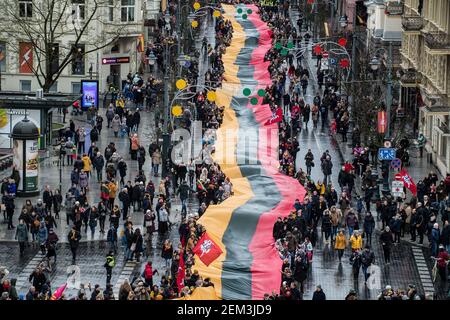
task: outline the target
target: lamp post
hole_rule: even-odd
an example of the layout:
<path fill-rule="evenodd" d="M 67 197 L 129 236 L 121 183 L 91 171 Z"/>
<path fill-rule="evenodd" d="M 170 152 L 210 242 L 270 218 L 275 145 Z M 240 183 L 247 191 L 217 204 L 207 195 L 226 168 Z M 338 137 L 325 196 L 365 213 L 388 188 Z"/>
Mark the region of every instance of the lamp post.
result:
<path fill-rule="evenodd" d="M 388 50 L 387 65 L 387 71 L 386 94 L 386 121 L 385 140 L 390 140 L 391 113 L 392 97 L 392 44 L 393 43 L 389 42 Z M 390 179 L 390 174 L 389 165 L 388 161 L 384 161 L 382 165 L 382 171 L 384 171 L 383 180 L 383 192 L 389 193 Z M 381 62 L 377 55 L 378 52 L 385 53 L 385 48 L 380 48 L 375 51 L 374 57 L 371 60 L 369 64 L 373 71 L 377 71 L 381 65 Z"/>
<path fill-rule="evenodd" d="M 386 94 L 386 107 L 387 121 L 387 125 L 385 133 L 385 138 L 386 140 L 390 139 L 390 120 L 391 116 L 392 98 L 392 44 L 393 43 L 389 42 L 388 50 L 387 65 L 387 71 Z M 386 50 L 384 48 L 380 48 L 376 50 L 374 57 L 371 60 L 369 64 L 373 71 L 377 71 L 381 65 L 380 61 L 377 57 L 377 53 L 380 52 L 385 53 Z"/>

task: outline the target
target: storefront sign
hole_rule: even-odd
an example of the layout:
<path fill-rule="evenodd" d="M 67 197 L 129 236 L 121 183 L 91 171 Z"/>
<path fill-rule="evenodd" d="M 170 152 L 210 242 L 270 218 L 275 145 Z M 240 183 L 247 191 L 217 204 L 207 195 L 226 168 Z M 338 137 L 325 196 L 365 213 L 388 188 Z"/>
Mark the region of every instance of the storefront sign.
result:
<path fill-rule="evenodd" d="M 102 64 L 117 64 L 126 63 L 130 63 L 130 57 L 114 57 L 110 58 L 103 58 L 102 60 Z"/>
<path fill-rule="evenodd" d="M 386 4 L 386 6 L 385 13 L 389 15 L 402 15 L 404 6 L 403 2 L 395 1 L 391 1 Z"/>
<path fill-rule="evenodd" d="M 82 99 L 82 103 L 81 105 L 82 109 L 88 109 L 92 107 L 97 108 L 98 108 L 98 104 L 99 84 L 98 80 L 82 80 L 81 83 Z"/>

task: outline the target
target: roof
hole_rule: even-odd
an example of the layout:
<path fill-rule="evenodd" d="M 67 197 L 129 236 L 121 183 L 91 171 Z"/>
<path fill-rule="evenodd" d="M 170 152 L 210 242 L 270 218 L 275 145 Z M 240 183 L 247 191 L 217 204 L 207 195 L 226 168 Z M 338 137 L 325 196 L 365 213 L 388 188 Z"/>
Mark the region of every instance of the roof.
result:
<path fill-rule="evenodd" d="M 57 107 L 64 107 L 71 106 L 74 101 L 81 99 L 82 95 L 80 94 L 73 94 L 51 93 L 44 93 L 44 97 L 41 99 L 36 97 L 35 92 L 2 91 L 0 91 L 0 108 L 9 108 L 20 109 L 24 108 L 35 109 L 49 109 Z"/>

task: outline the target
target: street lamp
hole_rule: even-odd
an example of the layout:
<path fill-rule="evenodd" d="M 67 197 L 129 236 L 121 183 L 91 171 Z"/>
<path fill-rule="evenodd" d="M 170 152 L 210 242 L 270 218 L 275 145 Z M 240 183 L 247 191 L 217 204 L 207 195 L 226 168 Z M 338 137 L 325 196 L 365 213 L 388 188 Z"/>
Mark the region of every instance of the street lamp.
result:
<path fill-rule="evenodd" d="M 385 139 L 390 139 L 390 120 L 391 116 L 392 94 L 392 44 L 393 43 L 389 42 L 388 51 L 388 56 L 386 60 L 387 66 L 386 100 L 387 126 L 385 134 Z M 380 57 L 379 59 L 378 56 L 386 52 L 386 48 L 380 48 L 376 50 L 376 51 L 373 57 L 369 63 L 371 70 L 377 71 L 381 65 Z"/>
<path fill-rule="evenodd" d="M 379 68 L 381 64 L 380 60 L 375 57 L 373 57 L 369 63 L 369 65 L 372 71 L 377 71 Z"/>

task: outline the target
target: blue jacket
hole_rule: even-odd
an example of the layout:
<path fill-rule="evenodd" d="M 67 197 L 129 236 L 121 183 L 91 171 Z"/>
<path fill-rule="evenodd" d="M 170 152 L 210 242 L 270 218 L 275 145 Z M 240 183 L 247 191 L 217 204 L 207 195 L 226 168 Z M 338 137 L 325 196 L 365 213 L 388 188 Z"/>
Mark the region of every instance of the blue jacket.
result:
<path fill-rule="evenodd" d="M 440 239 L 440 231 L 438 229 L 434 229 L 434 227 L 431 234 L 432 238 L 433 243 L 434 242 L 437 242 L 438 243 Z"/>
<path fill-rule="evenodd" d="M 40 229 L 39 227 L 38 235 L 39 243 L 41 244 L 46 242 L 48 237 L 48 232 L 46 226 L 42 227 L 42 223 Z"/>

